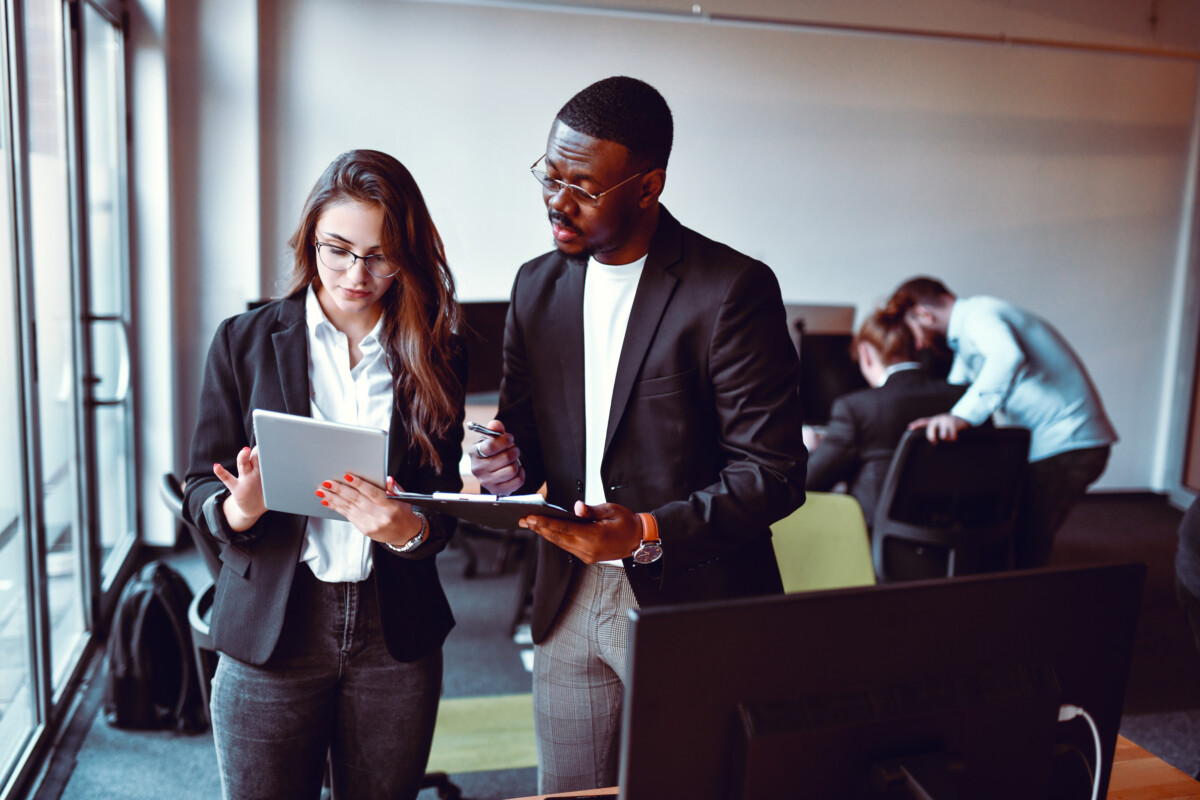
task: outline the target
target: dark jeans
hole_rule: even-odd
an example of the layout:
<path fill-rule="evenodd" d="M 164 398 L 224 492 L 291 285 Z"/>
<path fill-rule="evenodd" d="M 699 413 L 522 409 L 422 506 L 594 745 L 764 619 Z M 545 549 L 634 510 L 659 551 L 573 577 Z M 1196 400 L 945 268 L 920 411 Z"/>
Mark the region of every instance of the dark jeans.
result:
<path fill-rule="evenodd" d="M 416 798 L 429 754 L 442 678 L 442 657 L 440 649 L 413 663 L 397 662 L 387 651 L 379 621 L 374 575 L 360 583 L 323 583 L 303 563 L 298 568 L 279 645 L 266 665 L 254 667 L 222 654 L 213 683 L 211 706 L 214 735 L 226 800 L 315 800 L 319 797 L 328 754 L 334 797 L 343 800 Z"/>
<path fill-rule="evenodd" d="M 1044 566 L 1048 563 L 1053 548 L 1055 535 L 1065 522 L 1074 505 L 1081 499 L 1088 487 L 1098 479 L 1106 467 L 1111 447 L 1105 446 L 1068 451 L 1030 464 L 1025 487 L 1017 517 L 1014 538 L 1014 566 L 1019 569 Z"/>

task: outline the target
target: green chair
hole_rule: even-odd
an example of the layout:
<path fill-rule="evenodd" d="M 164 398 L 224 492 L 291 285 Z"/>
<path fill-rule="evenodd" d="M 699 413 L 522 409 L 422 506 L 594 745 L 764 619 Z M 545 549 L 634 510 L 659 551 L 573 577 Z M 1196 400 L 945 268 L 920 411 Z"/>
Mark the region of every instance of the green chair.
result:
<path fill-rule="evenodd" d="M 771 526 L 774 548 L 786 593 L 870 585 L 875 584 L 875 574 L 865 520 L 860 506 L 855 498 L 847 494 L 808 491 L 805 504 L 787 517 Z"/>

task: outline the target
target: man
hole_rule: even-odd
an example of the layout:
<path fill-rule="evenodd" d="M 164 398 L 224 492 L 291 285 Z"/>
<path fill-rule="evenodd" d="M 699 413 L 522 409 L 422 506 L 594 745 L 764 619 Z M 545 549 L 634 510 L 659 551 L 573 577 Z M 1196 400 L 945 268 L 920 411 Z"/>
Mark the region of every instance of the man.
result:
<path fill-rule="evenodd" d="M 596 521 L 582 524 L 529 516 L 521 524 L 541 536 L 532 610 L 535 727 L 539 744 L 539 793 L 573 791 L 617 783 L 618 737 L 625 671 L 626 610 L 643 606 L 782 592 L 768 526 L 802 504 L 806 457 L 802 440 L 795 351 L 789 339 L 778 283 L 769 267 L 681 226 L 660 204 L 673 130 L 670 110 L 657 90 L 636 79 L 616 77 L 594 83 L 566 103 L 552 125 L 545 153 L 531 169 L 541 185 L 556 249 L 523 265 L 515 280 L 506 324 L 504 370 L 498 417 L 488 427 L 506 434 L 477 442 L 471 449 L 472 470 L 486 491 L 499 494 L 536 491 L 545 482 L 548 500 Z"/>
<path fill-rule="evenodd" d="M 873 524 L 877 501 L 895 449 L 910 423 L 915 419 L 948 411 L 963 394 L 966 387 L 932 379 L 918 361 L 914 338 L 902 317 L 892 317 L 882 310 L 875 310 L 863 323 L 854 339 L 853 348 L 861 372 L 871 388 L 855 391 L 837 398 L 832 405 L 829 423 L 819 445 L 812 452 L 808 468 L 806 488 L 813 491 L 828 491 L 840 482 L 846 481 L 851 495 L 859 501 L 869 529 Z"/>
<path fill-rule="evenodd" d="M 1049 561 L 1056 533 L 1087 488 L 1101 476 L 1117 437 L 1083 364 L 1061 335 L 1044 320 L 1001 300 L 984 296 L 959 299 L 935 278 L 919 277 L 902 284 L 888 301 L 889 312 L 903 314 L 920 347 L 930 346 L 936 337 L 944 337 L 955 356 L 948 381 L 971 385 L 950 411 L 914 422 L 915 427 L 925 426 L 929 441 L 954 440 L 962 428 L 978 425 L 997 413 L 999 423 L 1028 427 L 1031 431 L 1029 477 L 1018 514 L 1014 544 L 1014 563 L 1017 568 L 1043 566 Z"/>

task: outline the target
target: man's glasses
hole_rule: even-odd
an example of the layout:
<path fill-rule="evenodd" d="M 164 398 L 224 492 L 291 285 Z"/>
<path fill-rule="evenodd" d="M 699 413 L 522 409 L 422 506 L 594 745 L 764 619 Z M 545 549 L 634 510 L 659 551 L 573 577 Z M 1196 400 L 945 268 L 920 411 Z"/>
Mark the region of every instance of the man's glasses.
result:
<path fill-rule="evenodd" d="M 328 269 L 341 272 L 349 270 L 359 260 L 363 261 L 366 270 L 373 276 L 383 279 L 392 277 L 399 271 L 399 267 L 390 264 L 387 256 L 383 254 L 374 254 L 366 256 L 360 256 L 342 247 L 326 242 L 316 241 L 314 245 L 321 263 Z"/>
<path fill-rule="evenodd" d="M 581 187 L 550 177 L 545 170 L 537 167 L 545 158 L 544 154 L 531 165 L 530 171 L 543 187 L 553 194 L 566 189 L 569 195 L 578 202 L 594 207 L 598 205 L 603 197 L 621 186 L 646 173 L 652 168 L 645 169 L 633 175 L 601 193 L 594 195 Z"/>

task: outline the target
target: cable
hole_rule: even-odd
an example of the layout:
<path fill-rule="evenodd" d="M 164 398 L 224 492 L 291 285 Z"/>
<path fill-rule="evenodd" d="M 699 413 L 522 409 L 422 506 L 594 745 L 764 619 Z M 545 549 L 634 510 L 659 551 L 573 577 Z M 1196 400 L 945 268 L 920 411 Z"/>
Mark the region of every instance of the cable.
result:
<path fill-rule="evenodd" d="M 1083 717 L 1090 727 L 1095 745 L 1095 766 L 1093 780 L 1092 800 L 1097 800 L 1102 771 L 1101 739 L 1093 717 L 1084 709 L 1075 705 L 1063 704 L 1059 708 L 1058 721 L 1063 722 L 1079 717 Z"/>

